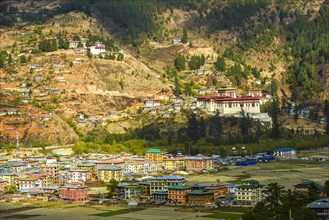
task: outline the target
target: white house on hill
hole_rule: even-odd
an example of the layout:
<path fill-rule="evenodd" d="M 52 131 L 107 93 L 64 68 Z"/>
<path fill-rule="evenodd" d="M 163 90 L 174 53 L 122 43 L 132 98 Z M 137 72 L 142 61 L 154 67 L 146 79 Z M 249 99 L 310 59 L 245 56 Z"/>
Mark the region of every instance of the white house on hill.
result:
<path fill-rule="evenodd" d="M 99 55 L 101 53 L 105 53 L 106 51 L 105 45 L 99 42 L 96 42 L 95 44 L 90 47 L 90 50 L 91 54 L 95 55 Z"/>

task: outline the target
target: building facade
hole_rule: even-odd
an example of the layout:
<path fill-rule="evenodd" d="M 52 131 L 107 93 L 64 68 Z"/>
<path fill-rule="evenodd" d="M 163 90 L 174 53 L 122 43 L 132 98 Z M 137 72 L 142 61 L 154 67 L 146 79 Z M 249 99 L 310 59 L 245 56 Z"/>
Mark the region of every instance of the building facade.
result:
<path fill-rule="evenodd" d="M 66 185 L 68 186 L 64 186 L 60 187 L 60 195 L 63 201 L 79 203 L 77 202 L 83 202 L 88 200 L 88 187 L 86 186 L 72 186 Z"/>
<path fill-rule="evenodd" d="M 152 148 L 148 149 L 145 153 L 145 159 L 149 161 L 152 161 L 163 162 L 164 157 L 163 154 L 162 150 L 161 150 L 157 148 Z"/>
<path fill-rule="evenodd" d="M 192 205 L 205 205 L 206 203 L 210 203 L 214 202 L 214 194 L 211 192 L 206 191 L 202 190 L 193 190 L 195 191 L 188 192 L 187 195 L 187 203 L 191 204 Z"/>
<path fill-rule="evenodd" d="M 168 202 L 173 203 L 178 203 L 185 204 L 187 201 L 187 193 L 192 191 L 192 187 L 188 186 L 180 185 L 176 185 L 174 186 L 169 186 L 168 189 Z"/>
<path fill-rule="evenodd" d="M 117 181 L 122 181 L 123 179 L 123 170 L 122 168 L 112 167 L 113 168 L 109 167 L 111 168 L 98 168 L 97 170 L 98 176 L 98 180 L 104 181 L 105 182 L 109 182 L 113 179 Z"/>
<path fill-rule="evenodd" d="M 211 157 L 207 157 L 203 155 L 199 154 L 199 155 L 188 157 L 186 157 L 186 170 L 189 171 L 199 172 L 203 170 L 207 170 L 214 169 L 214 162 L 212 158 Z"/>
<path fill-rule="evenodd" d="M 160 176 L 162 177 L 158 177 L 152 180 L 150 180 L 150 193 L 152 194 L 157 191 L 167 191 L 169 186 L 182 185 L 187 181 L 182 177 L 178 176 Z"/>

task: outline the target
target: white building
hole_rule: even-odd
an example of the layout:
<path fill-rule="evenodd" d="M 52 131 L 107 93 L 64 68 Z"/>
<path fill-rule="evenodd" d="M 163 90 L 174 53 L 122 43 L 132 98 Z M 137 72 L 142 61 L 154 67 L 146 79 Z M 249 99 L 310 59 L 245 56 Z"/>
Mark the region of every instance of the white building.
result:
<path fill-rule="evenodd" d="M 91 49 L 90 50 L 91 54 L 96 55 L 98 55 L 102 53 L 105 53 L 106 51 L 105 45 L 100 43 L 101 42 L 97 42 L 89 48 Z"/>
<path fill-rule="evenodd" d="M 275 156 L 285 158 L 292 158 L 296 157 L 296 149 L 291 147 L 286 147 L 284 148 L 279 148 L 275 149 L 273 153 L 274 153 Z"/>
<path fill-rule="evenodd" d="M 124 171 L 137 174 L 150 174 L 157 173 L 161 171 L 162 171 L 162 164 L 158 162 L 153 161 L 137 160 L 126 161 L 124 168 Z"/>
<path fill-rule="evenodd" d="M 144 103 L 145 107 L 157 107 L 161 105 L 161 104 L 160 100 L 154 99 L 148 99 L 150 100 L 145 100 Z"/>
<path fill-rule="evenodd" d="M 246 113 L 256 114 L 260 113 L 260 99 L 257 97 L 231 97 L 211 96 L 199 96 L 197 99 L 197 107 L 202 109 L 208 112 L 218 112 L 223 115 L 232 115 L 241 113 L 243 111 Z M 231 94 L 234 96 L 236 95 Z"/>
<path fill-rule="evenodd" d="M 90 180 L 90 172 L 87 170 L 69 170 L 68 176 L 69 182 L 78 182 L 83 183 L 87 181 L 89 178 Z"/>

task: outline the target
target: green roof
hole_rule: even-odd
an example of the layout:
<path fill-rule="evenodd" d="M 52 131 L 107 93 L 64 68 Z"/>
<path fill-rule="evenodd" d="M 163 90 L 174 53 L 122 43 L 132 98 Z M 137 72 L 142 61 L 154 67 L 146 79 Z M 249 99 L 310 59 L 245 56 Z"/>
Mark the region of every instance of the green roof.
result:
<path fill-rule="evenodd" d="M 186 194 L 193 195 L 203 195 L 212 194 L 214 193 L 202 190 L 195 190 L 190 192 L 189 192 Z"/>
<path fill-rule="evenodd" d="M 157 148 L 150 148 L 145 152 L 148 153 L 162 153 L 162 150 L 161 150 Z"/>
<path fill-rule="evenodd" d="M 283 148 L 278 148 L 273 151 L 287 151 L 296 150 L 296 148 L 290 147 L 287 147 Z"/>
<path fill-rule="evenodd" d="M 190 189 L 193 187 L 181 185 L 175 185 L 173 186 L 169 186 L 168 189 L 176 189 L 179 190 Z"/>

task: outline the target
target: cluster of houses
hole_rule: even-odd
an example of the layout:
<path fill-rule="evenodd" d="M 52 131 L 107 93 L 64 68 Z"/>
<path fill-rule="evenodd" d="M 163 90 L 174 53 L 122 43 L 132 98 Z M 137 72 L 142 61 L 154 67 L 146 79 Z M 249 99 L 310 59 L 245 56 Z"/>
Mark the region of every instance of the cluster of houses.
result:
<path fill-rule="evenodd" d="M 189 185 L 184 176 L 190 174 L 194 175 L 203 172 L 214 172 L 220 169 L 221 163 L 217 156 L 210 157 L 202 155 L 186 156 L 179 154 L 174 156 L 157 148 L 149 148 L 143 157 L 128 154 L 114 155 L 82 155 L 75 157 L 60 157 L 60 161 L 55 156 L 26 156 L 18 159 L 0 158 L 0 191 L 5 192 L 0 195 L 0 199 L 11 200 L 19 198 L 25 198 L 40 197 L 46 200 L 55 200 L 75 203 L 89 201 L 93 196 L 89 194 L 89 187 L 99 184 L 112 184 L 113 180 L 117 183 L 114 195 L 109 199 L 158 203 L 174 203 L 194 205 L 207 205 L 212 204 L 219 199 L 232 198 L 229 203 L 252 205 L 264 199 L 264 186 L 254 180 L 247 180 L 240 185 L 232 184 L 222 184 L 219 179 L 216 184 L 198 183 Z M 292 148 L 274 150 L 274 155 L 281 157 L 293 157 L 297 151 Z M 295 186 L 295 190 L 306 192 L 310 183 L 303 183 Z M 322 196 L 324 192 L 323 186 L 315 184 Z M 16 194 L 7 193 L 13 188 L 17 190 Z M 226 162 L 233 159 L 227 157 Z"/>

